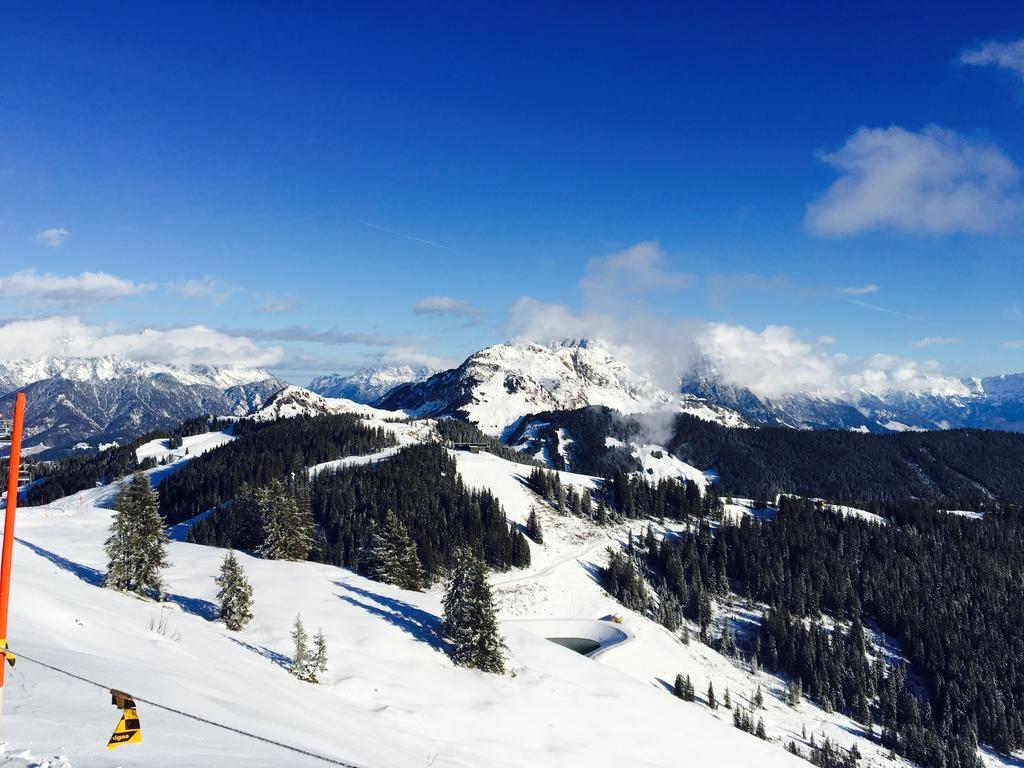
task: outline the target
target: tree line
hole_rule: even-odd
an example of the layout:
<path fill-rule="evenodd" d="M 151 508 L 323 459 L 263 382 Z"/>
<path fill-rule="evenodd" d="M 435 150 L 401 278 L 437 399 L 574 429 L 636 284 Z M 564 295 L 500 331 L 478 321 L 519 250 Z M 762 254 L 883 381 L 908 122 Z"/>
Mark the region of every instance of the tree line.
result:
<path fill-rule="evenodd" d="M 645 613 L 674 629 L 682 616 L 697 623 L 705 640 L 731 655 L 742 644 L 752 663 L 789 676 L 788 699 L 806 695 L 827 710 L 843 711 L 866 725 L 881 725 L 883 745 L 923 765 L 947 768 L 975 768 L 979 741 L 1007 754 L 1024 747 L 1024 678 L 1019 661 L 1024 657 L 1024 603 L 1019 597 L 1024 568 L 1024 521 L 1019 514 L 993 513 L 982 520 L 966 519 L 920 501 L 887 504 L 888 525 L 830 512 L 820 503 L 782 496 L 776 520 L 768 522 L 749 517 L 714 529 L 704 520 L 670 537 L 656 537 L 652 531 L 628 543 L 624 551 L 613 551 L 601 574 L 604 587 L 627 606 Z M 712 639 L 713 599 L 730 593 L 767 607 L 756 637 L 734 638 L 726 621 L 721 634 Z M 867 637 L 868 623 L 893 638 L 907 661 L 889 663 Z"/>
<path fill-rule="evenodd" d="M 298 531 L 284 538 L 309 543 L 306 558 L 356 569 L 374 579 L 417 590 L 441 576 L 453 563 L 459 547 L 474 548 L 488 566 L 501 570 L 530 565 L 530 549 L 523 531 L 508 521 L 499 501 L 488 491 L 469 489 L 463 484 L 453 457 L 440 445 L 414 445 L 375 465 L 347 467 L 319 472 L 309 482 L 299 475 L 287 482 L 273 481 L 263 488 L 246 486 L 238 497 L 192 527 L 189 539 L 198 543 L 245 549 L 259 553 L 267 551 L 267 510 L 300 508 L 303 514 L 293 518 Z"/>
<path fill-rule="evenodd" d="M 346 456 L 372 453 L 396 444 L 393 435 L 381 429 L 369 427 L 353 413 L 315 416 L 300 416 L 268 422 L 239 421 L 234 430 L 237 439 L 215 450 L 194 458 L 179 471 L 164 480 L 159 489 L 161 513 L 170 524 L 181 522 L 234 498 L 244 484 L 261 487 L 304 471 L 307 467 Z"/>

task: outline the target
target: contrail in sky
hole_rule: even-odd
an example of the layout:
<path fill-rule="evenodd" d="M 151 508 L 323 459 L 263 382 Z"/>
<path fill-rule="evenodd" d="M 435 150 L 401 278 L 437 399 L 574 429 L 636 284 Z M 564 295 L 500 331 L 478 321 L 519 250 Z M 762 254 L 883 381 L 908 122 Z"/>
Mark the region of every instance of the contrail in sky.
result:
<path fill-rule="evenodd" d="M 423 238 L 386 227 L 363 220 L 358 220 L 359 224 L 385 232 L 410 240 L 441 249 L 457 252 L 455 248 Z"/>

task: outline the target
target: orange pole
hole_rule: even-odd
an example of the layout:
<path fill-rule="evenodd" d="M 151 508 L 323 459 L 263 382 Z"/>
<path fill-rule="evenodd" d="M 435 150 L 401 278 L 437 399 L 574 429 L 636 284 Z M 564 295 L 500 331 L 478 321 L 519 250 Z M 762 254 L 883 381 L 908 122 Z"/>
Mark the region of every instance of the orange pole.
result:
<path fill-rule="evenodd" d="M 2 548 L 2 562 L 0 562 L 0 642 L 3 648 L 7 648 L 8 615 L 11 579 L 11 563 L 13 551 L 15 513 L 18 499 L 18 479 L 26 400 L 24 393 L 18 393 L 16 397 L 14 413 L 8 477 L 5 521 Z M 0 690 L 3 686 L 6 665 L 4 659 L 0 657 Z"/>

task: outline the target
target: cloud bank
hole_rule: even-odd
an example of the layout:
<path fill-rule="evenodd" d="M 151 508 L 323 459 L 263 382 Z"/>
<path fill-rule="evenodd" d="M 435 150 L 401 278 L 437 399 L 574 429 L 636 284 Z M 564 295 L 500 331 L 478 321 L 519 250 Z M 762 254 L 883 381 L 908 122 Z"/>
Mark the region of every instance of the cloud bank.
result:
<path fill-rule="evenodd" d="M 231 335 L 200 325 L 169 329 L 147 329 L 124 331 L 111 326 L 86 323 L 78 316 L 55 316 L 43 319 L 13 321 L 0 325 L 0 359 L 37 359 L 43 357 L 71 357 L 94 358 L 110 355 L 148 362 L 158 362 L 184 366 L 193 364 L 250 366 L 261 367 L 273 366 L 284 358 L 286 352 L 280 346 L 262 347 L 247 337 Z"/>
<path fill-rule="evenodd" d="M 693 371 L 710 369 L 724 384 L 748 388 L 759 396 L 770 398 L 797 391 L 809 391 L 832 397 L 857 398 L 859 390 L 882 392 L 893 390 L 967 393 L 960 380 L 944 375 L 939 365 L 882 353 L 856 358 L 831 350 L 836 339 L 829 337 L 806 338 L 789 326 L 768 325 L 759 330 L 732 324 L 680 318 L 650 309 L 643 296 L 663 287 L 650 279 L 652 271 L 663 271 L 663 255 L 656 243 L 643 243 L 634 248 L 593 262 L 580 285 L 585 300 L 583 309 L 576 311 L 563 304 L 541 302 L 531 297 L 522 297 L 510 307 L 508 331 L 516 339 L 541 343 L 568 338 L 596 338 L 607 344 L 614 355 L 634 370 L 650 376 L 661 387 L 673 391 L 679 388 L 681 377 Z M 633 301 L 610 309 L 597 307 L 592 300 L 602 292 L 594 287 L 598 276 L 614 276 L 620 283 L 634 286 Z M 852 289 L 857 296 L 875 292 L 878 287 L 870 285 Z M 688 280 L 676 279 L 675 287 L 687 286 Z"/>
<path fill-rule="evenodd" d="M 150 283 L 139 283 L 102 272 L 83 272 L 77 275 L 57 275 L 49 273 L 38 273 L 33 269 L 27 269 L 5 276 L 0 276 L 0 296 L 14 298 L 37 299 L 67 302 L 94 301 L 103 301 L 135 296 L 152 290 L 155 286 Z"/>

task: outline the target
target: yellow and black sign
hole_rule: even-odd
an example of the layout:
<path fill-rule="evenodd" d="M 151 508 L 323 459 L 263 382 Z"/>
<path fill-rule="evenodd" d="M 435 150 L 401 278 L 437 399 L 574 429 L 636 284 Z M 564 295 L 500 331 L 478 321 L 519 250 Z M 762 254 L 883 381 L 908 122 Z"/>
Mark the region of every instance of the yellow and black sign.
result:
<path fill-rule="evenodd" d="M 11 667 L 15 666 L 16 657 L 14 653 L 8 650 L 7 645 L 7 641 L 4 639 L 0 639 L 0 653 Z"/>
<path fill-rule="evenodd" d="M 136 708 L 136 704 L 132 697 L 128 694 L 111 689 L 112 704 L 123 710 L 122 716 L 108 742 L 107 749 L 112 749 L 125 744 L 140 743 L 142 739 L 141 734 L 141 727 Z"/>

